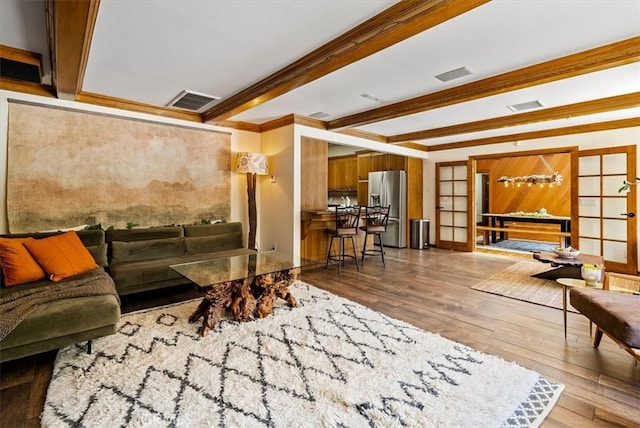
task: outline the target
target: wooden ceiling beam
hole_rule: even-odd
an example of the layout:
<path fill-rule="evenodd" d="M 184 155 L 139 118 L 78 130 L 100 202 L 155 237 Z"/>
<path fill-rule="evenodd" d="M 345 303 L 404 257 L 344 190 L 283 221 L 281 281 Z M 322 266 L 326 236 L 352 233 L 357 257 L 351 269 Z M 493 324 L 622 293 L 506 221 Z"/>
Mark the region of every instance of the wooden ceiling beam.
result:
<path fill-rule="evenodd" d="M 533 139 L 548 138 L 566 135 L 594 132 L 640 126 L 640 118 L 635 118 L 623 119 L 603 122 L 579 125 L 535 131 L 519 133 L 479 139 L 440 144 L 435 144 L 427 146 L 427 152 L 457 149 L 510 142 L 529 140 Z"/>
<path fill-rule="evenodd" d="M 280 70 L 217 104 L 202 114 L 204 122 L 224 120 L 264 103 L 281 95 L 415 35 L 484 4 L 490 0 L 405 0 L 395 4 L 389 8 Z"/>
<path fill-rule="evenodd" d="M 58 98 L 70 100 L 75 100 L 77 94 L 81 91 L 93 33 L 100 1 L 96 0 L 47 0 L 49 37 L 51 41 L 52 53 L 52 59 L 53 83 L 57 91 Z"/>
<path fill-rule="evenodd" d="M 329 130 L 333 130 L 364 125 L 375 122 L 386 120 L 461 103 L 546 83 L 552 82 L 640 61 L 640 36 L 541 63 L 437 92 L 424 95 L 363 112 L 328 121 Z"/>
<path fill-rule="evenodd" d="M 544 109 L 529 112 L 472 122 L 396 135 L 388 137 L 390 143 L 395 143 L 413 140 L 423 140 L 447 136 L 477 132 L 541 122 L 555 120 L 632 108 L 640 106 L 640 92 L 627 94 L 589 101 Z"/>

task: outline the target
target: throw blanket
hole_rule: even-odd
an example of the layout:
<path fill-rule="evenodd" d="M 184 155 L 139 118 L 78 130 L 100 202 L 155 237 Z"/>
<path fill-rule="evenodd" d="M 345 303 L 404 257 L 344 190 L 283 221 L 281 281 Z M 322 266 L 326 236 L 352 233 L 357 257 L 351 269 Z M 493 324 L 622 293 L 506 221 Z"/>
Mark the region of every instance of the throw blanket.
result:
<path fill-rule="evenodd" d="M 27 289 L 10 293 L 0 299 L 0 339 L 1 341 L 41 304 L 63 299 L 79 297 L 114 294 L 119 303 L 119 299 L 113 279 L 101 268 L 96 268 L 82 275 L 44 286 Z"/>

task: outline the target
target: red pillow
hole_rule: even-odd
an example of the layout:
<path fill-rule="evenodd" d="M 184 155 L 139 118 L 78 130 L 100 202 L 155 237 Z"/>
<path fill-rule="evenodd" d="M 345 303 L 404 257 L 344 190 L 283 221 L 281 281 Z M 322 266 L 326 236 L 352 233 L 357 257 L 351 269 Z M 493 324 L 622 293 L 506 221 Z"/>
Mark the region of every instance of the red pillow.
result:
<path fill-rule="evenodd" d="M 82 243 L 75 231 L 71 231 L 46 238 L 29 241 L 24 244 L 31 254 L 49 275 L 52 281 L 59 281 L 66 278 L 83 273 L 98 267 L 95 261 L 87 249 Z"/>
<path fill-rule="evenodd" d="M 44 271 L 32 256 L 24 245 L 25 242 L 34 241 L 34 238 L 0 238 L 0 265 L 4 278 L 4 285 L 8 287 L 28 282 L 44 279 L 47 275 Z"/>

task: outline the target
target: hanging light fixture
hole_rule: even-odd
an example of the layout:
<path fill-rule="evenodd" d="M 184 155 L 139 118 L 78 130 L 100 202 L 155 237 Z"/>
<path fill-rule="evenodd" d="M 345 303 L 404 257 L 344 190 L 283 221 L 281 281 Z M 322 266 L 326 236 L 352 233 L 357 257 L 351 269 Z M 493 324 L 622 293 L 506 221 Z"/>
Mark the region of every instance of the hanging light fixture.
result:
<path fill-rule="evenodd" d="M 496 181 L 504 183 L 505 187 L 520 187 L 521 184 L 526 183 L 530 187 L 533 185 L 538 185 L 543 188 L 546 183 L 551 187 L 562 184 L 563 178 L 558 172 L 553 170 L 541 154 L 540 159 L 551 174 L 545 175 L 514 176 L 502 176 Z"/>

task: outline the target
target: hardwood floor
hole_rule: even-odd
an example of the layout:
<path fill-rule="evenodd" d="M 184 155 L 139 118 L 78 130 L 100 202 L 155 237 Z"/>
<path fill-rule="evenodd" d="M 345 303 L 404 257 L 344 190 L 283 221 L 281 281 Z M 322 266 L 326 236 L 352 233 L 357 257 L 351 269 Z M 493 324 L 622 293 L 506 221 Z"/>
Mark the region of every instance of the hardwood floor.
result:
<path fill-rule="evenodd" d="M 367 258 L 360 272 L 356 272 L 354 264 L 349 265 L 338 275 L 335 266 L 302 271 L 300 279 L 314 285 L 363 304 L 375 310 L 491 354 L 497 355 L 540 373 L 549 379 L 567 385 L 560 400 L 543 423 L 542 427 L 608 427 L 613 426 L 636 427 L 640 425 L 640 365 L 636 365 L 635 360 L 605 337 L 599 349 L 592 349 L 588 321 L 580 314 L 568 313 L 568 338 L 563 338 L 562 311 L 473 290 L 469 287 L 520 260 L 516 254 L 504 256 L 499 253 L 460 253 L 430 248 L 426 250 L 409 250 L 387 249 L 386 256 L 387 267 L 383 268 L 379 258 Z M 1 364 L 1 395 L 0 426 L 7 427 L 39 426 L 38 416 L 42 408 L 56 352 L 52 352 Z M 131 297 L 122 308 L 125 312 L 198 296 L 194 290 L 179 289 Z"/>

